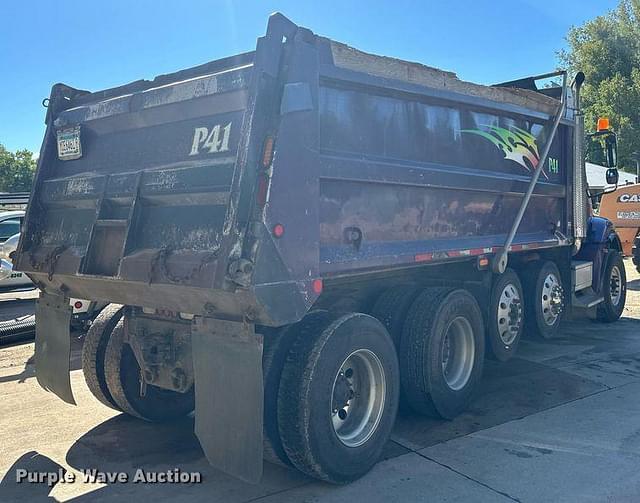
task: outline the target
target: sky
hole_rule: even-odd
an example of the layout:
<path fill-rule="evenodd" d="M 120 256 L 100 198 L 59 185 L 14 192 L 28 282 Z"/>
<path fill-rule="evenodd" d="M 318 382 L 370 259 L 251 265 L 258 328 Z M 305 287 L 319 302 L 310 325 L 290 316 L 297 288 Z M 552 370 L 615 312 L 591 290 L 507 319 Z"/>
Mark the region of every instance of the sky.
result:
<path fill-rule="evenodd" d="M 271 1 L 247 0 L 184 0 L 180 2 L 137 0 L 5 0 L 0 7 L 0 143 L 10 150 L 26 148 L 35 152 L 39 150 L 44 130 L 44 109 L 41 104 L 55 82 L 62 82 L 76 88 L 94 91 L 178 70 L 255 48 L 256 38 L 264 34 L 269 13 L 279 11 L 301 26 L 368 52 L 401 58 L 456 72 L 461 79 L 488 84 L 549 72 L 559 65 L 556 52 L 566 46 L 564 38 L 570 27 L 607 12 L 616 6 L 618 0 L 450 0 L 446 1 L 372 0 L 293 0 Z"/>

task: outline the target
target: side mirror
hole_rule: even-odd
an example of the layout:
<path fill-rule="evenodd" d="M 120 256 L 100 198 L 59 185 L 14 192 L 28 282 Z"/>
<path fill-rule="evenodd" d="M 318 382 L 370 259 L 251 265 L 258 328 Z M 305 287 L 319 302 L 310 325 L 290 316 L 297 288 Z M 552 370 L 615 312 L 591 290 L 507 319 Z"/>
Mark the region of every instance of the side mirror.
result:
<path fill-rule="evenodd" d="M 605 137 L 606 157 L 607 167 L 611 169 L 616 168 L 617 162 L 617 142 L 615 134 L 612 134 Z"/>
<path fill-rule="evenodd" d="M 618 184 L 619 176 L 618 170 L 614 168 L 608 168 L 606 172 L 606 181 L 608 185 L 616 185 Z"/>

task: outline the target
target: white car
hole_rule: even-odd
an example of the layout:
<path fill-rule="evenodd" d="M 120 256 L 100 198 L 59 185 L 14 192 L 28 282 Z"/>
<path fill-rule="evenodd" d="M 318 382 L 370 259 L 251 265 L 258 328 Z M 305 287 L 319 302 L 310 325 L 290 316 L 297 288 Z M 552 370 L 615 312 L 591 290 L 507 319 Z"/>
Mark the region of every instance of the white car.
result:
<path fill-rule="evenodd" d="M 11 290 L 22 288 L 35 287 L 28 276 L 18 271 L 13 271 L 12 260 L 19 241 L 20 234 L 18 233 L 6 239 L 0 245 L 0 290 Z M 72 325 L 79 328 L 84 328 L 92 321 L 106 304 L 104 303 L 81 299 L 71 298 L 70 303 L 73 309 Z"/>
<path fill-rule="evenodd" d="M 23 219 L 25 215 L 25 211 L 19 210 L 15 210 L 13 211 L 4 211 L 0 212 L 0 243 L 4 243 L 9 238 L 20 233 Z"/>
<path fill-rule="evenodd" d="M 22 222 L 26 212 L 19 210 L 14 211 L 8 211 L 0 212 L 0 259 L 11 262 L 11 258 L 9 256 L 10 252 L 14 251 L 17 246 L 20 234 Z M 27 287 L 32 285 L 31 280 L 24 274 L 20 272 L 7 269 L 7 265 L 3 264 L 0 276 L 0 290 L 22 287 Z"/>
<path fill-rule="evenodd" d="M 27 276 L 21 272 L 17 271 L 13 271 L 12 263 L 6 258 L 2 257 L 0 260 L 0 291 L 17 289 L 18 288 L 26 288 L 33 287 L 33 284 Z"/>

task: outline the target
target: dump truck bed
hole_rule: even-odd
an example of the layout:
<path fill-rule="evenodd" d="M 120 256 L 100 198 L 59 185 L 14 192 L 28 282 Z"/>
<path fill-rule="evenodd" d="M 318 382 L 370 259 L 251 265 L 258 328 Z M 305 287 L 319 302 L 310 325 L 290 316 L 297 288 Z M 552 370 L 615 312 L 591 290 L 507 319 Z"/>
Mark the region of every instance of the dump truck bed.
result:
<path fill-rule="evenodd" d="M 53 87 L 47 118 L 47 128 L 17 265 L 42 287 L 60 289 L 79 297 L 188 313 L 248 319 L 276 326 L 300 319 L 334 277 L 380 273 L 496 252 L 503 244 L 539 156 L 547 124 L 559 101 L 535 91 L 505 87 L 487 87 L 460 81 L 454 74 L 414 63 L 367 54 L 314 34 L 283 19 L 273 18 L 266 36 L 258 40 L 256 51 L 122 87 L 90 93 L 59 85 Z M 563 120 L 514 244 L 514 249 L 567 245 L 571 239 L 570 170 L 573 161 L 571 120 Z"/>

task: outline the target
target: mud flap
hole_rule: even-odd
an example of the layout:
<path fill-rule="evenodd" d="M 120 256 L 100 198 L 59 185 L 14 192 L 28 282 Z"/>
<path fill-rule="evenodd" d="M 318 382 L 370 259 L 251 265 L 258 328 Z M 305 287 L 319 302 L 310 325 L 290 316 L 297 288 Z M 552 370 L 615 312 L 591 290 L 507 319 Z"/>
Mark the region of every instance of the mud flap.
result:
<path fill-rule="evenodd" d="M 262 437 L 263 411 L 262 337 L 254 333 L 253 325 L 236 322 L 197 317 L 192 328 L 192 348 L 195 383 L 195 432 L 210 464 L 216 468 L 247 482 L 256 483 L 261 479 L 263 466 L 263 441 Z"/>
<path fill-rule="evenodd" d="M 63 296 L 41 293 L 36 305 L 36 328 L 35 351 L 36 375 L 38 383 L 45 389 L 52 392 L 69 404 L 76 405 L 70 385 L 70 324 L 72 313 L 72 309 L 69 303 L 69 299 Z"/>

